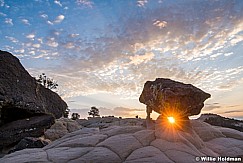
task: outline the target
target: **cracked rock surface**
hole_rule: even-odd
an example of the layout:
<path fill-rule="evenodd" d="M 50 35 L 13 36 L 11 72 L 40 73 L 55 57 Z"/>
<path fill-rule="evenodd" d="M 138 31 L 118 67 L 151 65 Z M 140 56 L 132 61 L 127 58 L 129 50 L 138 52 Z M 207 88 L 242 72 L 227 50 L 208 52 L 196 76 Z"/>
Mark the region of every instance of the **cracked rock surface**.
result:
<path fill-rule="evenodd" d="M 68 134 L 61 138 L 40 149 L 27 149 L 10 154 L 0 159 L 0 162 L 14 163 L 15 162 L 21 163 L 26 162 L 43 162 L 66 163 L 94 162 L 117 163 L 123 162 L 130 163 L 155 162 L 159 163 L 168 162 L 188 162 L 186 163 L 195 162 L 195 156 L 210 156 L 215 157 L 220 156 L 243 157 L 243 133 L 236 130 L 212 126 L 203 122 L 195 120 L 190 120 L 191 127 L 191 131 L 173 130 L 173 133 L 164 126 L 156 125 L 155 129 L 153 130 L 138 126 L 112 126 L 104 129 L 94 128 L 83 128 Z"/>

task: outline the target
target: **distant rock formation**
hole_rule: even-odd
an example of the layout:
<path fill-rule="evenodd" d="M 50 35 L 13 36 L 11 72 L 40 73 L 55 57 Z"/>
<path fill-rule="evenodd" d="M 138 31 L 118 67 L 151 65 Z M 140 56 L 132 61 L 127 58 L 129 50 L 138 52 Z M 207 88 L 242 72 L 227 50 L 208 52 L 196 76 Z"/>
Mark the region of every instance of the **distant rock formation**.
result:
<path fill-rule="evenodd" d="M 242 120 L 238 120 L 230 118 L 226 118 L 216 114 L 211 114 L 212 113 L 208 114 L 203 114 L 197 119 L 203 121 L 207 123 L 215 126 L 219 126 L 223 127 L 230 128 L 243 132 L 243 122 Z"/>
<path fill-rule="evenodd" d="M 39 136 L 43 134 L 45 129 L 51 126 L 54 122 L 54 118 L 60 118 L 64 113 L 68 105 L 54 92 L 37 83 L 35 79 L 31 77 L 21 64 L 18 59 L 8 52 L 0 51 L 0 147 L 3 146 L 20 141 L 23 137 Z"/>
<path fill-rule="evenodd" d="M 144 88 L 141 95 L 140 96 L 139 101 L 144 104 L 147 105 L 147 112 L 148 118 L 150 118 L 150 114 L 153 110 L 154 111 L 160 114 L 165 114 L 173 112 L 179 114 L 183 117 L 186 117 L 199 114 L 204 105 L 204 102 L 206 99 L 211 97 L 211 95 L 190 84 L 186 84 L 168 79 L 160 78 L 158 78 L 154 81 L 147 81 L 144 86 Z"/>

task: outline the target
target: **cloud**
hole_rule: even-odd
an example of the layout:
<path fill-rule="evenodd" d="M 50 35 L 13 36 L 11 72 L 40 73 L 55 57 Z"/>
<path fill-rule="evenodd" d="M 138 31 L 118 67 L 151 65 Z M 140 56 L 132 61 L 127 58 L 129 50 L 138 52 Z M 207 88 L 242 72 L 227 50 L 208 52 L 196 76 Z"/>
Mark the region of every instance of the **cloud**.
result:
<path fill-rule="evenodd" d="M 151 60 L 154 56 L 154 54 L 152 53 L 145 53 L 147 54 L 141 55 L 130 56 L 129 59 L 132 60 L 128 63 L 130 64 L 139 65 L 137 64 L 145 63 Z"/>
<path fill-rule="evenodd" d="M 5 23 L 11 25 L 12 27 L 13 23 L 13 20 L 10 18 L 5 18 Z"/>
<path fill-rule="evenodd" d="M 39 16 L 45 19 L 49 18 L 48 17 L 48 15 L 46 14 L 42 14 Z"/>
<path fill-rule="evenodd" d="M 0 5 L 2 8 L 5 4 L 4 0 L 0 0 Z"/>
<path fill-rule="evenodd" d="M 160 28 L 161 29 L 167 26 L 167 22 L 165 21 L 155 20 L 153 24 L 154 25 Z"/>
<path fill-rule="evenodd" d="M 0 16 L 6 17 L 7 15 L 1 12 L 0 11 Z"/>
<path fill-rule="evenodd" d="M 218 103 L 216 104 L 212 103 L 214 104 L 206 104 L 203 109 L 203 111 L 210 111 L 216 109 L 221 108 L 221 107 Z"/>
<path fill-rule="evenodd" d="M 60 23 L 64 20 L 65 16 L 64 15 L 61 15 L 57 16 L 54 22 L 54 23 L 58 24 L 56 23 Z"/>
<path fill-rule="evenodd" d="M 39 44 L 33 44 L 33 47 L 36 48 L 40 48 L 42 46 Z"/>
<path fill-rule="evenodd" d="M 65 18 L 65 16 L 64 15 L 60 15 L 56 17 L 54 21 L 47 20 L 46 23 L 50 25 L 58 24 L 62 22 Z M 46 19 L 48 18 L 48 16 L 44 14 L 44 15 L 41 16 Z"/>
<path fill-rule="evenodd" d="M 51 47 L 58 47 L 59 44 L 57 44 L 59 43 L 55 41 L 55 38 L 51 37 L 53 38 L 48 38 L 46 44 L 47 45 Z"/>
<path fill-rule="evenodd" d="M 54 3 L 60 6 L 61 8 L 62 6 L 62 5 L 60 1 L 58 0 L 54 0 Z"/>
<path fill-rule="evenodd" d="M 34 39 L 35 38 L 35 34 L 29 34 L 25 37 L 29 39 Z"/>
<path fill-rule="evenodd" d="M 227 113 L 239 113 L 243 112 L 243 110 L 232 110 L 230 111 L 223 112 L 226 114 Z"/>
<path fill-rule="evenodd" d="M 73 33 L 74 34 L 69 34 L 69 37 L 74 38 L 79 36 L 79 34 Z"/>
<path fill-rule="evenodd" d="M 137 6 L 142 7 L 144 7 L 148 2 L 148 0 L 137 0 Z"/>
<path fill-rule="evenodd" d="M 22 19 L 21 22 L 26 25 L 30 25 L 29 20 L 25 19 Z"/>
<path fill-rule="evenodd" d="M 80 5 L 92 8 L 94 4 L 92 1 L 88 0 L 76 0 L 76 2 L 79 6 Z"/>
<path fill-rule="evenodd" d="M 12 42 L 13 43 L 18 43 L 20 41 L 16 39 L 16 38 L 8 36 L 5 36 L 5 38 L 6 38 Z"/>
<path fill-rule="evenodd" d="M 178 5 L 171 5 L 169 8 L 165 3 L 158 4 L 154 10 L 143 8 L 138 10 L 142 12 L 138 14 L 132 7 L 118 13 L 119 21 L 119 26 L 111 19 L 107 20 L 107 25 L 102 26 L 102 30 L 98 30 L 99 26 L 95 27 L 95 31 L 101 31 L 102 35 L 96 34 L 93 38 L 91 34 L 89 40 L 83 33 L 79 35 L 74 32 L 68 33 L 69 31 L 61 32 L 57 35 L 50 34 L 41 40 L 48 46 L 40 46 L 47 52 L 34 56 L 43 57 L 49 57 L 57 59 L 60 63 L 51 70 L 43 68 L 43 71 L 50 71 L 60 82 L 61 89 L 65 90 L 65 97 L 70 97 L 91 94 L 99 92 L 110 92 L 119 95 L 123 98 L 138 98 L 143 88 L 143 84 L 148 80 L 153 80 L 158 77 L 165 77 L 192 84 L 206 91 L 222 91 L 231 89 L 240 84 L 239 79 L 243 74 L 242 68 L 239 64 L 229 65 L 230 59 L 230 55 L 234 56 L 234 60 L 242 60 L 241 56 L 236 54 L 234 46 L 240 44 L 240 37 L 238 37 L 242 31 L 242 14 L 237 11 L 237 3 L 229 2 L 227 6 L 224 2 L 210 1 L 210 8 L 208 8 L 209 1 L 194 1 L 189 5 L 185 1 Z M 75 2 L 79 5 L 89 5 L 91 1 L 80 0 Z M 205 109 L 216 109 L 220 105 L 212 105 Z M 139 1 L 142 7 L 151 1 Z M 92 33 L 94 29 L 85 29 L 85 31 Z M 57 17 L 57 20 L 62 21 L 65 17 Z M 47 21 L 48 15 L 41 15 Z M 207 8 L 207 13 L 200 8 Z M 54 25 L 55 20 L 48 23 Z M 103 30 L 104 27 L 107 31 Z"/>
<path fill-rule="evenodd" d="M 228 52 L 230 53 L 225 53 L 224 56 L 229 56 L 235 54 L 232 52 Z"/>

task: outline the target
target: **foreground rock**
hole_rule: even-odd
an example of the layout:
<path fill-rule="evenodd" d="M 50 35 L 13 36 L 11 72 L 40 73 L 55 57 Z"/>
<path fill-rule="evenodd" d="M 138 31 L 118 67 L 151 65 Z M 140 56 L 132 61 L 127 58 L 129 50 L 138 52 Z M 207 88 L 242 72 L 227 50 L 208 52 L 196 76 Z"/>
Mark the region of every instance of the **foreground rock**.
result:
<path fill-rule="evenodd" d="M 54 122 L 54 117 L 51 115 L 44 115 L 40 116 L 36 116 L 24 119 L 25 120 L 17 120 L 4 125 L 5 126 L 0 127 L 0 142 L 1 146 L 7 146 L 13 143 L 16 143 L 22 139 L 26 137 L 38 137 L 44 134 L 45 129 L 50 127 Z"/>
<path fill-rule="evenodd" d="M 144 86 L 143 92 L 140 96 L 139 101 L 147 105 L 147 112 L 148 118 L 150 118 L 150 114 L 152 110 L 160 114 L 167 114 L 172 112 L 178 114 L 179 114 L 184 117 L 186 117 L 199 114 L 204 105 L 204 101 L 211 96 L 210 94 L 206 93 L 198 88 L 197 88 L 190 84 L 186 84 L 168 79 L 160 78 L 158 78 L 154 81 L 147 81 Z"/>
<path fill-rule="evenodd" d="M 0 128 L 1 132 L 0 139 L 0 147 L 6 145 L 16 142 L 16 139 L 19 140 L 25 137 L 31 137 L 33 132 L 30 128 L 35 128 L 35 136 L 41 136 L 37 133 L 43 133 L 36 131 L 41 131 L 45 128 L 50 127 L 50 123 L 55 121 L 49 119 L 51 114 L 54 118 L 58 118 L 62 116 L 67 107 L 67 105 L 57 94 L 41 85 L 36 83 L 36 80 L 32 77 L 28 73 L 21 64 L 18 59 L 8 52 L 0 51 Z M 27 128 L 25 132 L 18 132 L 23 130 L 23 128 Z M 4 139 L 9 133 L 9 138 Z M 4 130 L 5 127 L 8 126 L 8 130 Z M 38 117 L 39 117 L 43 120 L 39 121 Z M 17 121 L 18 125 L 15 125 L 15 121 Z M 27 122 L 26 119 L 30 119 Z M 30 123 L 33 126 L 29 126 Z M 31 121 L 35 121 L 32 123 Z"/>
<path fill-rule="evenodd" d="M 46 139 L 51 139 L 49 140 L 53 141 L 62 137 L 68 133 L 75 131 L 83 127 L 79 125 L 78 122 L 75 121 L 67 118 L 59 118 L 61 119 L 57 119 L 54 124 L 49 128 L 51 129 L 47 129 L 44 134 L 44 135 Z"/>
<path fill-rule="evenodd" d="M 116 163 L 123 162 L 130 163 L 153 162 L 162 163 L 166 162 L 171 163 L 176 162 L 180 163 L 185 162 L 189 163 L 196 162 L 196 157 L 203 156 L 208 156 L 215 157 L 220 156 L 243 157 L 243 133 L 230 129 L 218 127 L 217 128 L 203 122 L 195 120 L 190 121 L 192 127 L 190 131 L 185 132 L 181 130 L 177 130 L 171 126 L 166 126 L 160 125 L 160 117 L 156 122 L 155 130 L 149 130 L 140 126 L 111 126 L 105 129 L 91 128 L 84 128 L 68 134 L 41 149 L 27 149 L 10 154 L 1 159 L 0 162 L 6 162 L 10 163 L 18 161 L 18 163 L 29 162 L 46 162 L 65 163 L 94 162 Z"/>
<path fill-rule="evenodd" d="M 50 143 L 50 139 L 49 141 L 41 138 L 27 137 L 23 139 L 14 147 L 14 149 L 10 151 L 10 153 L 21 150 L 28 148 L 42 148 Z"/>

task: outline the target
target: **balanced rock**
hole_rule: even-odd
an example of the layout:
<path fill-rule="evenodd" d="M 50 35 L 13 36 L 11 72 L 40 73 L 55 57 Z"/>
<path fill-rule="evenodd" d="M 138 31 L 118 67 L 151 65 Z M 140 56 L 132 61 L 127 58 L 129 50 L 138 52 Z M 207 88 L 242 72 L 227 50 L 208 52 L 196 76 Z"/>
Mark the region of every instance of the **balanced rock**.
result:
<path fill-rule="evenodd" d="M 50 123 L 54 123 L 54 119 L 51 120 L 50 116 L 56 118 L 61 117 L 64 113 L 68 105 L 54 92 L 37 83 L 35 79 L 29 75 L 29 74 L 23 67 L 18 59 L 8 52 L 0 51 L 0 130 L 2 131 L 0 135 L 0 147 L 4 145 L 9 145 L 5 142 L 11 143 L 10 144 L 18 141 L 25 137 L 29 137 L 28 132 L 30 132 L 28 124 L 32 124 L 31 128 L 36 128 L 35 132 L 36 131 L 41 131 L 38 135 L 43 134 L 43 128 L 50 127 Z M 7 137 L 4 141 L 5 132 L 2 128 L 9 123 L 13 124 L 10 127 L 8 124 L 9 130 L 7 131 L 13 142 L 10 142 Z M 25 124 L 27 127 L 23 138 L 21 133 L 17 133 L 14 131 L 19 131 L 23 129 Z M 14 121 L 18 121 L 18 125 L 14 125 Z M 29 119 L 27 124 L 26 119 Z M 14 137 L 19 138 L 14 140 Z M 47 124 L 43 124 L 44 121 Z M 30 122 L 33 120 L 33 123 Z M 40 130 L 37 129 L 40 127 Z M 37 117 L 41 117 L 40 119 Z M 42 121 L 39 120 L 42 119 Z"/>
<path fill-rule="evenodd" d="M 199 114 L 204 105 L 204 101 L 208 98 L 210 98 L 211 95 L 194 86 L 190 84 L 186 84 L 168 79 L 160 78 L 158 78 L 154 81 L 147 81 L 144 86 L 144 88 L 141 95 L 140 96 L 139 101 L 147 105 L 147 110 L 148 118 L 150 118 L 150 114 L 152 110 L 160 114 L 165 114 L 172 111 L 182 115 L 186 117 Z"/>

